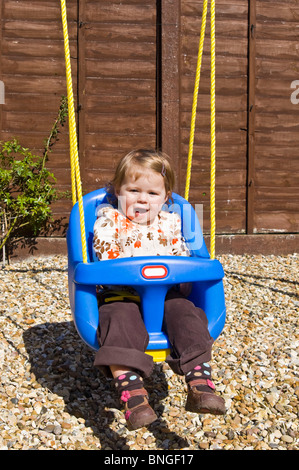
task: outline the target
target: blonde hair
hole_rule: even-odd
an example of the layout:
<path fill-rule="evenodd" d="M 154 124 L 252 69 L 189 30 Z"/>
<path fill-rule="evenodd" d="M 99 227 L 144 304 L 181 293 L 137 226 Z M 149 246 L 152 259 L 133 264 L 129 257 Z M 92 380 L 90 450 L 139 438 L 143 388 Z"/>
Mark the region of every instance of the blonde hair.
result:
<path fill-rule="evenodd" d="M 128 175 L 133 175 L 136 180 L 143 173 L 142 169 L 148 169 L 156 172 L 162 175 L 164 179 L 165 188 L 166 194 L 170 197 L 174 187 L 175 181 L 175 176 L 170 164 L 169 158 L 165 153 L 158 151 L 147 149 L 138 149 L 130 152 L 120 160 L 117 166 L 114 177 L 109 187 L 109 192 L 115 195 L 115 191 L 119 190 L 123 182 Z"/>

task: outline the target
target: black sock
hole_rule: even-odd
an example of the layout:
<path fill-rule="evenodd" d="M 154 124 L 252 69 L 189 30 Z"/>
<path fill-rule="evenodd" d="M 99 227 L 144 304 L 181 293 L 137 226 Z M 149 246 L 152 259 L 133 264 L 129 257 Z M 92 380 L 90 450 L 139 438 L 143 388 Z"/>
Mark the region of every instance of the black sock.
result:
<path fill-rule="evenodd" d="M 186 380 L 187 385 L 188 384 L 193 381 L 198 379 L 202 379 L 206 380 L 206 383 L 196 385 L 196 389 L 200 391 L 203 391 L 211 393 L 214 389 L 215 387 L 212 381 L 211 380 L 211 366 L 207 363 L 201 363 L 186 374 L 185 378 Z"/>
<path fill-rule="evenodd" d="M 143 396 L 135 396 L 130 398 L 128 392 L 138 389 L 143 388 L 143 380 L 141 376 L 137 373 L 132 371 L 125 373 L 114 379 L 114 384 L 117 391 L 122 402 L 127 402 L 129 409 L 139 404 L 143 403 L 144 399 Z"/>

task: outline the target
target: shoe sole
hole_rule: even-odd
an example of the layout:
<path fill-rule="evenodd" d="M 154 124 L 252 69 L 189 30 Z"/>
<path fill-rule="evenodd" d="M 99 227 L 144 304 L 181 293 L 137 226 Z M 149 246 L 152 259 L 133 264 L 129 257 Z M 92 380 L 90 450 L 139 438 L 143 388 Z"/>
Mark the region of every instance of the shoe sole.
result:
<path fill-rule="evenodd" d="M 157 420 L 157 416 L 153 417 L 150 417 L 142 423 L 138 424 L 132 424 L 129 422 L 127 422 L 127 426 L 129 430 L 134 430 L 139 429 L 143 427 L 145 427 L 149 425 L 155 421 Z"/>
<path fill-rule="evenodd" d="M 224 415 L 226 413 L 226 409 L 214 408 L 205 408 L 197 407 L 191 404 L 187 401 L 185 407 L 186 411 L 195 413 L 204 414 L 220 415 Z"/>
<path fill-rule="evenodd" d="M 223 415 L 227 412 L 226 411 L 218 410 L 205 409 L 201 408 L 202 409 L 196 409 L 191 407 L 187 407 L 186 405 L 186 411 L 201 414 L 206 414 L 219 415 Z"/>

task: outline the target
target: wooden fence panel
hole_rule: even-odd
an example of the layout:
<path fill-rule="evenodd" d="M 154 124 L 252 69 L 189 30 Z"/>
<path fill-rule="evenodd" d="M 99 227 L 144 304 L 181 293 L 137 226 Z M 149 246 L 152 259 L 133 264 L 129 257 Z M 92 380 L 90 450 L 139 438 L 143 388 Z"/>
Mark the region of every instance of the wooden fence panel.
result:
<path fill-rule="evenodd" d="M 140 1 L 108 1 L 83 0 L 79 6 L 79 18 L 82 25 L 79 31 L 79 56 L 80 60 L 79 81 L 80 110 L 79 115 L 80 159 L 82 163 L 84 188 L 90 190 L 106 184 L 110 180 L 117 161 L 122 156 L 134 148 L 143 147 L 156 147 L 156 2 L 152 0 Z"/>
<path fill-rule="evenodd" d="M 145 2 L 132 0 L 120 2 L 83 0 L 67 0 L 67 10 L 75 103 L 78 112 L 77 123 L 81 173 L 83 192 L 87 192 L 106 183 L 111 177 L 114 165 L 121 155 L 134 148 L 141 146 L 156 147 L 156 3 L 152 0 Z M 22 144 L 38 154 L 43 153 L 45 137 L 47 138 L 59 108 L 61 96 L 66 94 L 65 65 L 60 6 L 59 1 L 31 0 L 8 0 L 1 3 L 1 55 L 0 78 L 5 84 L 5 105 L 1 105 L 1 141 L 17 137 Z M 57 190 L 70 190 L 70 175 L 68 125 L 64 126 L 47 164 L 57 177 Z M 53 205 L 54 217 L 68 217 L 71 206 L 71 201 L 61 200 Z"/>
<path fill-rule="evenodd" d="M 297 0 L 287 2 L 277 1 L 266 2 L 262 1 L 256 1 L 256 64 L 255 116 L 254 137 L 255 143 L 253 185 L 254 196 L 253 213 L 253 233 L 286 232 L 299 232 L 299 210 L 298 206 L 299 170 L 298 145 L 299 141 L 299 105 L 298 100 L 292 98 L 293 89 L 291 84 L 299 78 L 299 71 L 298 54 L 299 50 L 298 35 L 299 7 Z"/>
<path fill-rule="evenodd" d="M 217 0 L 216 5 L 216 227 L 218 233 L 244 233 L 246 229 L 246 185 L 247 163 L 247 105 L 248 39 L 248 0 L 228 1 Z M 210 190 L 210 10 L 209 8 L 198 101 L 192 175 L 190 194 L 190 203 L 203 204 L 204 216 L 203 224 L 205 232 L 209 230 L 210 220 L 209 208 Z M 181 82 L 180 88 L 181 178 L 181 188 L 184 189 L 190 131 L 192 102 L 202 15 L 202 1 L 182 0 L 181 6 L 180 70 Z"/>
<path fill-rule="evenodd" d="M 171 155 L 177 174 L 177 191 L 184 195 L 193 93 L 203 0 L 67 0 L 68 21 L 78 129 L 81 172 L 84 192 L 90 191 L 110 180 L 116 163 L 121 156 L 136 147 L 160 147 Z M 299 5 L 297 0 L 287 2 L 267 0 L 216 0 L 216 231 L 223 234 L 252 233 L 297 233 L 299 229 L 298 186 L 299 85 L 298 36 Z M 23 145 L 40 154 L 58 111 L 61 95 L 66 94 L 65 67 L 60 5 L 58 0 L 0 0 L 0 80 L 5 84 L 5 104 L 0 104 L 0 141 L 17 137 Z M 204 206 L 204 231 L 209 232 L 210 159 L 210 23 L 208 19 L 198 104 L 190 196 L 190 202 Z M 48 167 L 56 173 L 58 190 L 70 190 L 70 175 L 68 129 L 66 124 L 49 158 Z M 56 218 L 69 216 L 71 201 L 61 200 L 52 206 Z"/>
<path fill-rule="evenodd" d="M 48 1 L 34 0 L 7 0 L 2 2 L 0 73 L 0 78 L 5 84 L 5 105 L 0 106 L 1 119 L 0 140 L 4 141 L 16 137 L 23 146 L 27 147 L 34 153 L 41 155 L 44 149 L 44 140 L 48 137 L 53 124 L 57 116 L 62 95 L 66 95 L 65 66 L 60 4 L 57 0 Z M 50 154 L 47 165 L 54 173 L 57 178 L 57 190 L 70 190 L 70 174 L 68 128 L 67 124 L 61 131 L 59 140 Z M 77 57 L 77 0 L 68 0 L 67 5 L 75 96 L 76 95 Z M 53 205 L 53 211 L 56 218 L 68 218 L 71 205 L 70 201 L 63 200 Z"/>

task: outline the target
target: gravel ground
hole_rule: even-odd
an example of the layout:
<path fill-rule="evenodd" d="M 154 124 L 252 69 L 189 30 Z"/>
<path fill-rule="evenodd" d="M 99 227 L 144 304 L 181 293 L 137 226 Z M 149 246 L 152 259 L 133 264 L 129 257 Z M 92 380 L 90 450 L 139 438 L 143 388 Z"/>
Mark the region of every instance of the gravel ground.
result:
<path fill-rule="evenodd" d="M 72 323 L 67 290 L 67 258 L 62 256 L 31 259 L 0 269 L 1 308 L 0 313 L 0 366 L 1 374 L 0 397 L 0 449 L 26 449 L 153 450 L 179 449 L 192 450 L 204 449 L 253 450 L 299 450 L 298 415 L 299 384 L 298 379 L 298 287 L 299 255 L 283 256 L 236 256 L 226 255 L 219 257 L 226 271 L 225 284 L 227 311 L 227 321 L 224 331 L 215 343 L 212 364 L 217 391 L 225 398 L 228 410 L 226 416 L 216 417 L 185 412 L 186 387 L 183 378 L 176 376 L 165 363 L 156 364 L 152 377 L 145 383 L 159 418 L 150 428 L 128 431 L 110 382 L 100 377 L 93 365 L 93 353 L 80 340 Z"/>

